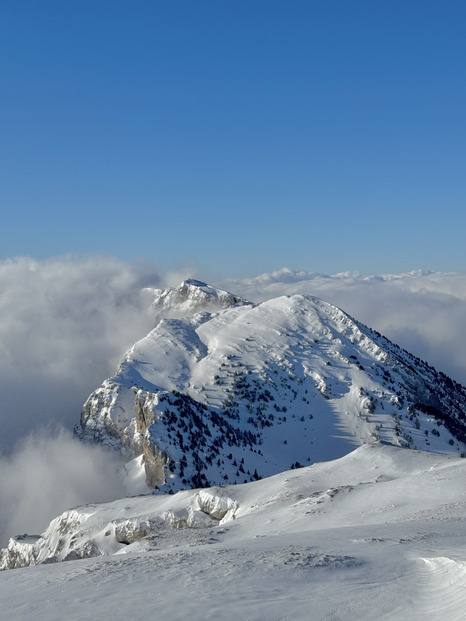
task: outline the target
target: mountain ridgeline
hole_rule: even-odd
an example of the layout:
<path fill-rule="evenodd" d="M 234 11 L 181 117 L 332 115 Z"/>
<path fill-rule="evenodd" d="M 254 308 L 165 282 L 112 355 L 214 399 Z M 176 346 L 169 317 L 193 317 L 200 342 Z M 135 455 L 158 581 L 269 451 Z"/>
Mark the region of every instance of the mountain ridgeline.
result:
<path fill-rule="evenodd" d="M 379 442 L 414 449 L 466 456 L 466 389 L 332 305 L 314 297 L 300 295 L 280 297 L 256 305 L 198 281 L 187 280 L 175 290 L 153 291 L 156 327 L 129 350 L 116 374 L 104 382 L 87 400 L 75 432 L 83 441 L 96 442 L 117 449 L 128 464 L 128 471 L 141 473 L 150 487 L 166 491 L 247 482 L 290 469 L 343 456 L 362 444 Z"/>

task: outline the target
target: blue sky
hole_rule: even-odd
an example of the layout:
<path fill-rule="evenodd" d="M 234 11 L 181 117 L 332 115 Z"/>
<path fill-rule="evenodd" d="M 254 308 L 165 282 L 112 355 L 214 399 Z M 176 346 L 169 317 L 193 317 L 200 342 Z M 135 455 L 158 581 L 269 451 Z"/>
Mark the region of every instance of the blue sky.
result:
<path fill-rule="evenodd" d="M 130 260 L 144 258 L 167 270 L 190 262 L 203 274 L 242 277 L 286 267 L 330 273 L 353 270 L 368 274 L 407 271 L 417 268 L 447 271 L 465 270 L 466 111 L 466 5 L 459 1 L 417 1 L 209 0 L 121 1 L 3 0 L 0 9 L 0 198 L 2 210 L 0 258 L 23 255 L 41 258 L 68 253 L 104 253 Z"/>

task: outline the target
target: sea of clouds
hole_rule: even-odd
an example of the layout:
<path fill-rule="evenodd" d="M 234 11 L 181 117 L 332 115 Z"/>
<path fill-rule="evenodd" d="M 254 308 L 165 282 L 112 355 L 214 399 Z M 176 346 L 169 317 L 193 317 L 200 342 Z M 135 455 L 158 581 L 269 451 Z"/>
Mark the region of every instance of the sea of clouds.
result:
<path fill-rule="evenodd" d="M 152 328 L 151 297 L 145 289 L 177 283 L 178 274 L 166 274 L 162 278 L 153 265 L 146 263 L 128 263 L 109 257 L 58 257 L 42 261 L 21 257 L 0 262 L 0 545 L 6 545 L 9 534 L 41 532 L 52 517 L 72 506 L 86 502 L 113 499 L 124 494 L 124 483 L 118 476 L 114 457 L 97 448 L 87 447 L 73 439 L 71 431 L 79 420 L 82 404 L 90 393 L 106 378 L 113 374 L 126 351 Z"/>
<path fill-rule="evenodd" d="M 149 288 L 175 286 L 185 277 L 196 276 L 192 268 L 161 274 L 151 263 L 130 263 L 109 257 L 59 257 L 41 261 L 25 258 L 0 261 L 0 545 L 5 545 L 10 534 L 41 532 L 52 517 L 76 504 L 108 500 L 125 494 L 124 484 L 118 475 L 115 458 L 98 447 L 85 446 L 73 439 L 71 430 L 79 420 L 82 405 L 88 395 L 116 370 L 125 351 L 154 326 Z M 466 273 L 413 272 L 399 275 L 370 276 L 348 273 L 331 276 L 307 272 L 285 269 L 248 279 L 239 279 L 213 283 L 256 302 L 280 295 L 299 293 L 315 295 L 333 303 L 457 380 L 466 384 L 466 332 L 463 328 L 466 315 Z"/>

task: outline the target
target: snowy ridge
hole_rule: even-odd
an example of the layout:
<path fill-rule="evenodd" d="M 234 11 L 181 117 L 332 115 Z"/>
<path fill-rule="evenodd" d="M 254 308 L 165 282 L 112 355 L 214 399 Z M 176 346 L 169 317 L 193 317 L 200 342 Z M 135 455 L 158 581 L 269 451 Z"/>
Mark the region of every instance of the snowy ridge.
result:
<path fill-rule="evenodd" d="M 355 320 L 336 307 L 314 297 L 300 295 L 280 297 L 255 306 L 228 294 L 219 297 L 234 304 L 216 313 L 202 312 L 181 319 L 165 318 L 128 352 L 117 373 L 94 392 L 85 404 L 77 434 L 85 440 L 111 445 L 121 451 L 127 461 L 137 458 L 132 467 L 143 467 L 148 485 L 170 490 L 249 481 L 318 461 L 339 458 L 361 444 L 382 441 L 393 445 L 461 455 L 466 454 L 465 437 L 466 391 L 461 386 Z M 183 307 L 183 294 L 192 300 L 211 292 L 207 285 L 190 281 L 176 290 L 177 303 Z"/>
<path fill-rule="evenodd" d="M 154 610 L 173 619 L 249 619 L 253 621 L 311 618 L 318 620 L 421 619 L 454 621 L 464 618 L 464 582 L 466 562 L 465 493 L 466 460 L 375 444 L 361 447 L 342 458 L 283 473 L 249 484 L 129 498 L 106 504 L 76 508 L 53 521 L 42 537 L 13 539 L 1 556 L 2 567 L 18 567 L 24 564 L 47 564 L 41 567 L 2 573 L 0 592 L 5 617 L 23 621 L 30 620 L 32 607 L 37 621 L 66 619 L 142 617 Z M 26 587 L 34 603 L 18 605 Z M 78 563 L 54 564 L 54 560 L 81 559 Z"/>

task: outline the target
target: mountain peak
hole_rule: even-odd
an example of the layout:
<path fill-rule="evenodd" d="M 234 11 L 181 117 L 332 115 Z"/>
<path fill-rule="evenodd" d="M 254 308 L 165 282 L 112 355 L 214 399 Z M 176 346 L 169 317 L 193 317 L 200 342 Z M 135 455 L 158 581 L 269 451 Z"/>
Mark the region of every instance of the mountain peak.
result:
<path fill-rule="evenodd" d="M 161 289 L 146 289 L 146 293 L 153 298 L 152 309 L 157 322 L 164 318 L 176 318 L 189 317 L 197 313 L 206 312 L 215 313 L 233 306 L 251 304 L 246 299 L 210 285 L 202 281 L 190 278 L 185 280 L 177 288 Z"/>
<path fill-rule="evenodd" d="M 400 348 L 333 305 L 317 298 L 303 295 L 283 296 L 255 305 L 207 285 L 183 284 L 176 289 L 158 294 L 157 305 L 167 312 L 166 319 L 129 351 L 117 374 L 95 391 L 86 402 L 77 432 L 81 438 L 105 443 L 121 450 L 127 459 L 136 458 L 150 486 L 175 490 L 185 487 L 205 487 L 210 484 L 241 483 L 314 462 L 341 457 L 362 444 L 378 442 L 422 450 L 466 455 L 465 428 L 466 390 L 425 363 Z M 215 313 L 194 314 L 214 307 Z M 174 317 L 174 310 L 186 316 Z"/>

